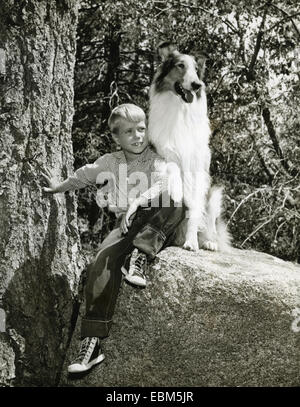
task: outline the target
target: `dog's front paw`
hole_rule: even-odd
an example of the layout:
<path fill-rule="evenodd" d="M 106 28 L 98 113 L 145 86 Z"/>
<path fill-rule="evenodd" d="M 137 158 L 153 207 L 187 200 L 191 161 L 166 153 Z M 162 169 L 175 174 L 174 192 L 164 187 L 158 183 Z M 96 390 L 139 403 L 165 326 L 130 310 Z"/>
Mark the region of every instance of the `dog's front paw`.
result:
<path fill-rule="evenodd" d="M 202 245 L 204 249 L 214 251 L 218 251 L 218 243 L 214 241 L 211 241 L 207 240 L 202 244 L 204 245 Z"/>
<path fill-rule="evenodd" d="M 195 241 L 191 239 L 190 240 L 186 240 L 183 246 L 184 249 L 191 251 L 198 251 L 199 249 L 198 241 L 197 240 Z"/>

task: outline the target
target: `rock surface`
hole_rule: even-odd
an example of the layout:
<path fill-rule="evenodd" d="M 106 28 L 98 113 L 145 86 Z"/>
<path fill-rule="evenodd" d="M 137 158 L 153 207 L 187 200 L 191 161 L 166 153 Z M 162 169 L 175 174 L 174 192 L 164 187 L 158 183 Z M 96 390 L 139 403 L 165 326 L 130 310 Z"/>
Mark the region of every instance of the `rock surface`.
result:
<path fill-rule="evenodd" d="M 229 254 L 214 253 L 201 250 L 198 254 L 171 247 L 161 252 L 150 269 L 147 289 L 142 290 L 133 288 L 123 281 L 110 337 L 103 341 L 103 347 L 106 357 L 105 361 L 91 370 L 88 374 L 70 377 L 66 374 L 67 366 L 78 352 L 80 317 L 77 324 L 61 377 L 60 386 L 93 387 L 114 386 L 300 386 L 299 356 L 300 333 L 294 329 L 295 311 L 300 305 L 300 266 L 263 253 L 235 249 Z"/>

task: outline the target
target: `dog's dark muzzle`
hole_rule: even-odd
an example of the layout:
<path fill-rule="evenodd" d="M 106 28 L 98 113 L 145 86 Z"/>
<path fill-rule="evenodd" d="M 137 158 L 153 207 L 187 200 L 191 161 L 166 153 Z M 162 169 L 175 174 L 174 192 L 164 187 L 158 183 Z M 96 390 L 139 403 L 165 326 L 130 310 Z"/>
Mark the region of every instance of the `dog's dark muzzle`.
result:
<path fill-rule="evenodd" d="M 174 86 L 176 93 L 187 103 L 192 103 L 194 98 L 194 94 L 193 92 L 197 93 L 201 88 L 201 83 L 196 82 L 192 82 L 191 86 L 192 88 L 192 90 L 188 90 L 182 87 L 182 85 L 178 82 L 176 82 Z"/>

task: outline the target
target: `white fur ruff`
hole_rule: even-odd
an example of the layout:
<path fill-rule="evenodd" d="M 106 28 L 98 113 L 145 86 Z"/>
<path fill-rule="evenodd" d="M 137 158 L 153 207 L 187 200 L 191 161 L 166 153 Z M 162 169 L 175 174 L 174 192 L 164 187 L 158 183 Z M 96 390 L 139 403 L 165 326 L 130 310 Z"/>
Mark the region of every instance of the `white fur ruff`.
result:
<path fill-rule="evenodd" d="M 182 170 L 193 171 L 204 170 L 209 171 L 210 157 L 210 151 L 208 146 L 210 131 L 207 115 L 205 90 L 202 91 L 200 100 L 194 97 L 193 102 L 189 104 L 185 103 L 179 96 L 170 91 L 155 94 L 152 87 L 149 95 L 151 100 L 149 118 L 149 139 L 155 146 L 159 154 L 163 156 L 169 161 L 174 161 L 179 164 Z"/>

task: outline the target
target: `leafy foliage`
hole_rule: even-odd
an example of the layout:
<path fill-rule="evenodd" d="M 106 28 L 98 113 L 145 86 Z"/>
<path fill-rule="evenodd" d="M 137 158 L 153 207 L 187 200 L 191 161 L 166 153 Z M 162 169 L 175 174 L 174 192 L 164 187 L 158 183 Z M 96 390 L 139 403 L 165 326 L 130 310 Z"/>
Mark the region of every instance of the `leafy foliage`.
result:
<path fill-rule="evenodd" d="M 300 151 L 299 130 L 300 74 L 299 19 L 300 11 L 296 0 L 261 2 L 257 0 L 250 2 L 233 0 L 181 1 L 177 0 L 165 1 L 147 0 L 143 2 L 132 1 L 89 0 L 82 2 L 80 13 L 75 81 L 75 103 L 76 113 L 74 118 L 73 137 L 76 168 L 97 158 L 105 152 L 113 151 L 115 147 L 107 130 L 107 120 L 112 106 L 131 101 L 148 110 L 148 90 L 157 64 L 155 49 L 160 41 L 168 39 L 178 44 L 180 51 L 196 55 L 205 52 L 208 56 L 205 80 L 208 90 L 209 114 L 212 128 L 211 147 L 213 153 L 211 171 L 214 181 L 225 185 L 225 216 L 237 247 L 254 248 L 291 260 L 300 261 L 300 227 L 299 214 L 300 200 L 299 167 Z M 112 218 L 106 213 L 99 213 L 89 191 L 80 192 L 79 213 L 86 230 L 84 238 L 98 242 L 111 226 Z M 93 234 L 93 227 L 98 227 L 98 232 Z"/>

